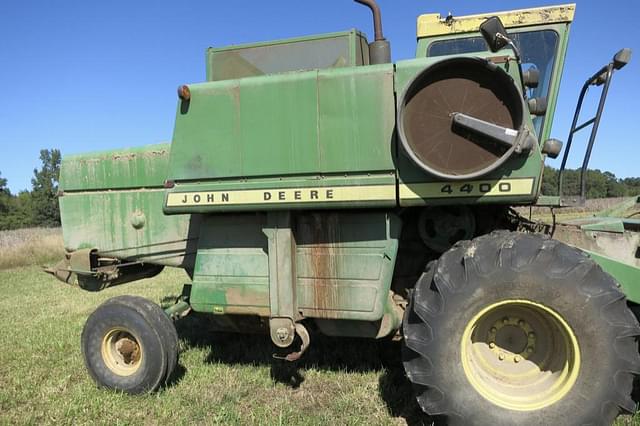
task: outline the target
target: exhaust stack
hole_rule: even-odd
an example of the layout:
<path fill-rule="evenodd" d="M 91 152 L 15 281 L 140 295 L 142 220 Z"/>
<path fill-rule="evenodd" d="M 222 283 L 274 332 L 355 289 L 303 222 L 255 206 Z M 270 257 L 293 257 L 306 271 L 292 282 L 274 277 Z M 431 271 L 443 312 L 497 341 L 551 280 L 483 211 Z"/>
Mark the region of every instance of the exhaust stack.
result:
<path fill-rule="evenodd" d="M 389 41 L 386 40 L 383 35 L 381 14 L 380 9 L 375 0 L 353 0 L 356 2 L 368 7 L 372 11 L 374 23 L 375 41 L 369 44 L 370 58 L 370 64 L 376 64 L 391 63 L 391 50 Z"/>

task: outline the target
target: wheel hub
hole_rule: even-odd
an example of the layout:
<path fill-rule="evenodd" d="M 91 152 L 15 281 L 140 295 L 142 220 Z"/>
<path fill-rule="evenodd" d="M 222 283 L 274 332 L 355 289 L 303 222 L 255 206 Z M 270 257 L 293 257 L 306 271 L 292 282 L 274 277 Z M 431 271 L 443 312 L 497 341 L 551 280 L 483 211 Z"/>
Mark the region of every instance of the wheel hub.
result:
<path fill-rule="evenodd" d="M 517 362 L 528 359 L 535 350 L 536 344 L 536 335 L 531 325 L 524 319 L 512 316 L 502 318 L 494 322 L 486 335 L 486 342 L 488 346 L 498 359 L 502 361 Z"/>
<path fill-rule="evenodd" d="M 129 376 L 135 373 L 139 368 L 141 364 L 143 356 L 142 348 L 135 336 L 124 329 L 113 329 L 106 333 L 102 343 L 101 349 L 102 357 L 106 365 L 112 372 L 121 376 Z"/>
<path fill-rule="evenodd" d="M 527 300 L 508 300 L 493 304 L 480 311 L 467 325 L 464 331 L 461 346 L 462 363 L 465 375 L 473 387 L 485 398 L 497 405 L 509 409 L 523 411 L 537 410 L 552 404 L 563 398 L 575 384 L 580 366 L 580 353 L 576 337 L 566 321 L 556 312 L 547 306 Z"/>

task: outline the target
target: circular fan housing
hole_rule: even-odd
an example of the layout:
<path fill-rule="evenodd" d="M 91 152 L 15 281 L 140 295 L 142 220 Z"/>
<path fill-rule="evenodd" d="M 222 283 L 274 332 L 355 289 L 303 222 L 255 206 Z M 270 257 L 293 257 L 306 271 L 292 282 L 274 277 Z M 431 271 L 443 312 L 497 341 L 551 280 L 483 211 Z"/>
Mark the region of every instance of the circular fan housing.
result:
<path fill-rule="evenodd" d="M 480 177 L 496 169 L 512 155 L 515 146 L 509 147 L 486 136 L 454 125 L 452 119 L 453 113 L 461 113 L 480 120 L 520 132 L 523 128 L 524 104 L 523 98 L 512 78 L 502 69 L 490 62 L 479 58 L 454 58 L 441 61 L 420 72 L 407 87 L 399 102 L 397 122 L 399 138 L 407 154 L 421 169 L 435 176 L 449 180 L 463 180 Z"/>

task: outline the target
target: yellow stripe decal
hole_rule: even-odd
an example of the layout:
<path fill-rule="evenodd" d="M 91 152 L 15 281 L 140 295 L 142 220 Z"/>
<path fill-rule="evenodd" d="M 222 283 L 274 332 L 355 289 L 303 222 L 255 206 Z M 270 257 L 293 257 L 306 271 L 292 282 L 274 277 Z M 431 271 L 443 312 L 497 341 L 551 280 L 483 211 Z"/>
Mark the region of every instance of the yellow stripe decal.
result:
<path fill-rule="evenodd" d="M 417 37 L 426 37 L 462 33 L 475 32 L 479 31 L 479 26 L 488 18 L 492 16 L 498 16 L 502 21 L 506 28 L 510 28 L 526 26 L 566 22 L 572 22 L 575 14 L 575 4 L 567 4 L 557 6 L 533 8 L 505 12 L 501 12 L 445 18 L 438 14 L 425 14 L 418 17 L 417 32 Z"/>
<path fill-rule="evenodd" d="M 242 190 L 220 191 L 186 192 L 168 193 L 167 202 L 167 207 L 196 206 L 219 206 L 232 205 L 308 203 L 357 202 L 396 200 L 396 185 L 370 185 L 368 186 L 347 186 L 303 188 Z"/>
<path fill-rule="evenodd" d="M 529 195 L 533 193 L 534 178 L 519 179 L 483 180 L 464 182 L 415 183 L 407 184 L 401 184 L 399 188 L 400 195 L 400 199 L 443 198 L 460 198 L 473 197 L 477 198 L 486 197 L 509 196 Z"/>

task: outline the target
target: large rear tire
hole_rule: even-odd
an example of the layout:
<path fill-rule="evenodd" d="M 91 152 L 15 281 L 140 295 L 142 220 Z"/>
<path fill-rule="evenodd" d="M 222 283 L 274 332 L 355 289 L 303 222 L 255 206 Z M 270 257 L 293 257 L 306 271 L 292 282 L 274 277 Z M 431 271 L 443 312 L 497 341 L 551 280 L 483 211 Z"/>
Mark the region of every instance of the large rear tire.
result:
<path fill-rule="evenodd" d="M 635 404 L 631 398 L 634 375 L 640 372 L 637 338 L 640 328 L 616 282 L 581 251 L 541 236 L 504 232 L 497 232 L 473 240 L 459 243 L 428 267 L 415 286 L 403 323 L 404 338 L 403 361 L 408 378 L 413 383 L 418 402 L 424 412 L 450 425 L 541 425 L 611 424 L 617 415 L 635 410 Z"/>

